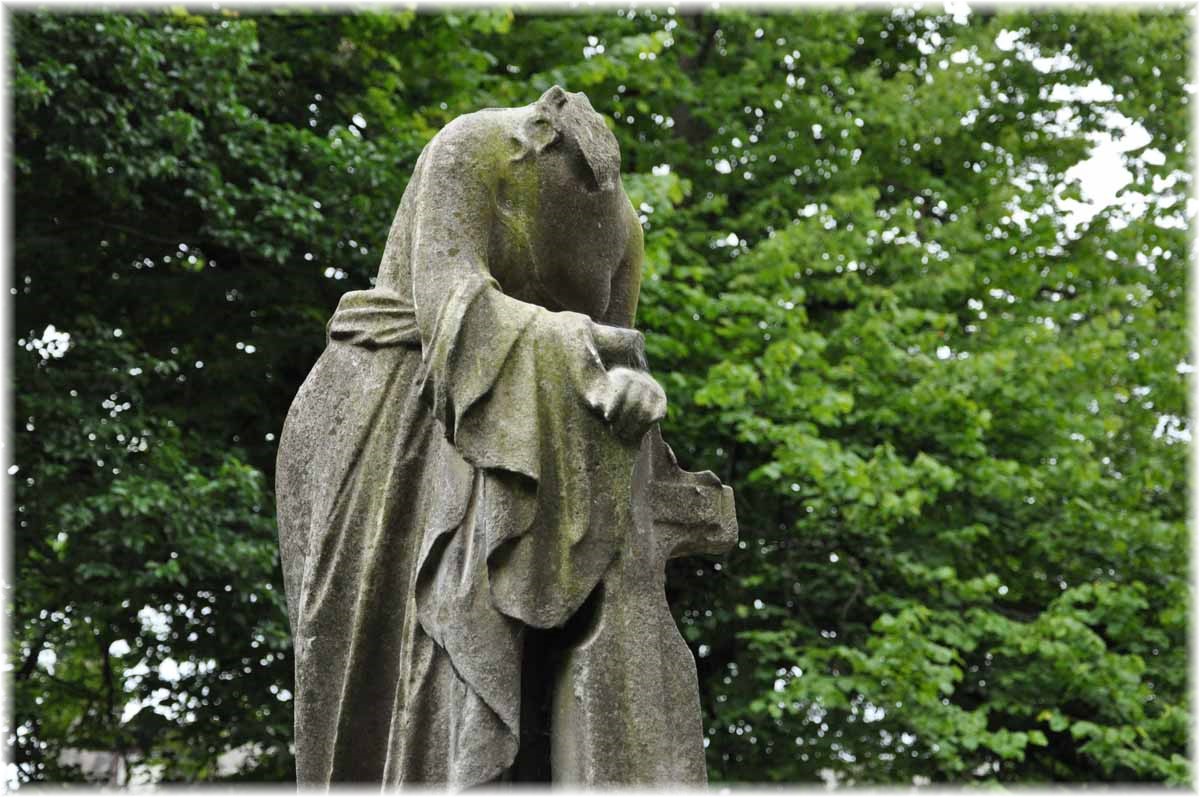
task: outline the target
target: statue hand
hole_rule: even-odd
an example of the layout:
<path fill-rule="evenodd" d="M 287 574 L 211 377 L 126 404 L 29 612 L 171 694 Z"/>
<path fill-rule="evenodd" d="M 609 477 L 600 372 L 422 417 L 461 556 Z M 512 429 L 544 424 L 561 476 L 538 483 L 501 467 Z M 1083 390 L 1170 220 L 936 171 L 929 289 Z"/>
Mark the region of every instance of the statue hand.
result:
<path fill-rule="evenodd" d="M 623 367 L 616 367 L 606 372 L 606 378 L 584 396 L 591 408 L 601 414 L 619 436 L 628 440 L 638 440 L 654 424 L 665 416 L 667 403 L 665 394 L 660 386 L 649 374 Z"/>
<path fill-rule="evenodd" d="M 622 366 L 644 370 L 647 370 L 643 335 L 636 330 L 629 328 L 593 323 L 591 327 L 592 338 L 601 357 L 607 367 Z"/>

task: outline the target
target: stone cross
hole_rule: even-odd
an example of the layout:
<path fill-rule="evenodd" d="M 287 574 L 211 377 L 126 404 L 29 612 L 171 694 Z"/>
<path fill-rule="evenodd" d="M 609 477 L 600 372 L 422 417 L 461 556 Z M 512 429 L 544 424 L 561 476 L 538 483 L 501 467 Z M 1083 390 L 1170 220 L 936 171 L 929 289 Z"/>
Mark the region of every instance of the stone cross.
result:
<path fill-rule="evenodd" d="M 682 470 L 655 425 L 644 439 L 634 474 L 634 528 L 593 599 L 589 625 L 566 654 L 556 678 L 551 711 L 551 758 L 555 781 L 582 785 L 655 784 L 706 784 L 702 723 L 695 662 L 671 615 L 665 596 L 665 565 L 668 559 L 696 554 L 722 554 L 738 541 L 733 492 L 708 471 L 695 473 Z"/>

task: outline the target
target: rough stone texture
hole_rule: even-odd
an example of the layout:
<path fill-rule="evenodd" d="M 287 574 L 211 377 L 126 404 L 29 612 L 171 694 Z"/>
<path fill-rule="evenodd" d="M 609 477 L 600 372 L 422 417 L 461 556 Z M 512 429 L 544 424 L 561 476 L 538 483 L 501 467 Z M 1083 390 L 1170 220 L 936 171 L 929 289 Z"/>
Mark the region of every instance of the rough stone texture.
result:
<path fill-rule="evenodd" d="M 531 106 L 469 113 L 446 126 L 423 151 L 395 218 L 374 289 L 346 293 L 329 324 L 328 345 L 294 400 L 281 436 L 277 488 L 281 550 L 296 662 L 296 744 L 298 781 L 309 786 L 338 782 L 443 783 L 460 788 L 501 780 L 594 783 L 704 782 L 704 769 L 695 666 L 665 606 L 663 565 L 669 556 L 725 549 L 737 538 L 731 491 L 710 475 L 680 471 L 654 426 L 665 412 L 665 395 L 644 369 L 640 334 L 632 329 L 642 262 L 641 228 L 620 184 L 618 144 L 585 98 L 554 87 Z"/>
<path fill-rule="evenodd" d="M 702 721 L 695 664 L 690 651 L 677 628 L 666 601 L 664 568 L 666 559 L 700 553 L 721 554 L 738 540 L 732 489 L 722 485 L 712 472 L 692 473 L 681 470 L 655 427 L 644 438 L 634 477 L 634 526 L 617 560 L 603 578 L 590 622 L 582 639 L 567 648 L 562 667 L 555 678 L 552 717 L 552 767 L 555 781 L 586 785 L 701 784 L 706 782 Z"/>

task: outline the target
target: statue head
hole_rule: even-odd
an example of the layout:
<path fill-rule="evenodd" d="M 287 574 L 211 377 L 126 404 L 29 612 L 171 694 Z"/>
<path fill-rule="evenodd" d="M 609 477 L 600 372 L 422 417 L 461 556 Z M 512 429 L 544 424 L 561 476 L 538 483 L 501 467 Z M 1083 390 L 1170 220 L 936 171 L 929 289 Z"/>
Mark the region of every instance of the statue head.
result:
<path fill-rule="evenodd" d="M 528 111 L 515 134 L 520 146 L 515 160 L 534 157 L 560 146 L 571 162 L 573 170 L 583 186 L 590 191 L 609 191 L 619 185 L 620 154 L 617 140 L 583 93 L 570 93 L 555 84 L 534 103 L 526 107 Z"/>
<path fill-rule="evenodd" d="M 610 265 L 624 254 L 630 234 L 631 208 L 620 179 L 620 157 L 617 139 L 583 93 L 570 93 L 554 85 L 532 104 L 512 109 L 497 109 L 504 126 L 495 128 L 507 139 L 506 164 L 493 175 L 495 181 L 494 206 L 498 234 L 492 235 L 492 272 L 502 284 L 519 292 L 526 281 L 537 287 L 538 303 L 553 309 L 596 307 L 599 313 L 607 306 L 611 288 Z"/>

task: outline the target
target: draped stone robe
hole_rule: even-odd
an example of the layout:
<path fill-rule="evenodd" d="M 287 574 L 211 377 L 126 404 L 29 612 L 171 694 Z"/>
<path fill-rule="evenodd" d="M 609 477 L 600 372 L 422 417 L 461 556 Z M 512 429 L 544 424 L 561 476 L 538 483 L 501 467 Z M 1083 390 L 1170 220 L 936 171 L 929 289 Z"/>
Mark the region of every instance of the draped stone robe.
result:
<path fill-rule="evenodd" d="M 583 97 L 554 88 L 530 107 L 492 110 L 461 117 L 442 130 L 423 151 L 395 218 L 374 289 L 345 294 L 328 326 L 328 345 L 297 395 L 281 433 L 277 492 L 284 579 L 294 640 L 297 777 L 302 784 L 439 782 L 462 788 L 510 776 L 521 736 L 521 677 L 524 643 L 531 630 L 563 627 L 592 591 L 616 554 L 620 530 L 630 528 L 630 481 L 638 454 L 636 442 L 622 441 L 584 399 L 601 384 L 607 366 L 592 340 L 591 321 L 629 327 L 633 320 L 641 269 L 641 228 L 619 182 L 617 142 Z"/>

